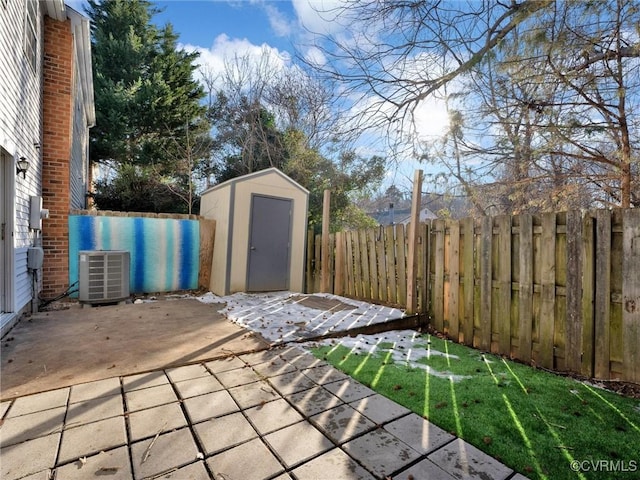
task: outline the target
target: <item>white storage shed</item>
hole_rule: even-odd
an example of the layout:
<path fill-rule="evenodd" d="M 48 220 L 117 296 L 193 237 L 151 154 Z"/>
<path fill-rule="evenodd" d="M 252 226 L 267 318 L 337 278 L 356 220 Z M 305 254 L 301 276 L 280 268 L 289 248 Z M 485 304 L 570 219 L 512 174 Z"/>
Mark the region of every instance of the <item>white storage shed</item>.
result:
<path fill-rule="evenodd" d="M 304 286 L 304 278 L 308 201 L 309 191 L 275 168 L 270 168 L 223 182 L 205 191 L 202 196 L 200 213 L 204 218 L 216 220 L 210 288 L 216 295 L 226 295 L 237 292 L 257 292 L 287 290 L 302 293 Z"/>

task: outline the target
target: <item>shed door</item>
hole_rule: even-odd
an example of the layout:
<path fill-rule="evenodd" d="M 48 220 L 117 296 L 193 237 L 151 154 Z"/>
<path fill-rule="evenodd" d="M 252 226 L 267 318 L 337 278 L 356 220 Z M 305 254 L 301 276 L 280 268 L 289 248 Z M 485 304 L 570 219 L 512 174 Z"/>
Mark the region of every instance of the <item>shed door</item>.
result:
<path fill-rule="evenodd" d="M 292 200 L 254 195 L 252 198 L 250 228 L 247 290 L 255 292 L 260 291 L 272 291 L 289 289 L 289 261 L 292 211 Z"/>

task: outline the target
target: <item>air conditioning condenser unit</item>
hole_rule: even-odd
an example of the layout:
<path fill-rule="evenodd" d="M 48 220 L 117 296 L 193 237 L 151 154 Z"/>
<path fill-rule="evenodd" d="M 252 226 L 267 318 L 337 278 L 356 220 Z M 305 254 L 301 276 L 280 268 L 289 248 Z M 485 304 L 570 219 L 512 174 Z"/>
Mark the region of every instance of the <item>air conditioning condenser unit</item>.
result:
<path fill-rule="evenodd" d="M 100 304 L 121 302 L 130 296 L 129 286 L 130 253 L 126 251 L 104 250 L 106 251 L 79 251 L 79 299 L 80 303 Z"/>

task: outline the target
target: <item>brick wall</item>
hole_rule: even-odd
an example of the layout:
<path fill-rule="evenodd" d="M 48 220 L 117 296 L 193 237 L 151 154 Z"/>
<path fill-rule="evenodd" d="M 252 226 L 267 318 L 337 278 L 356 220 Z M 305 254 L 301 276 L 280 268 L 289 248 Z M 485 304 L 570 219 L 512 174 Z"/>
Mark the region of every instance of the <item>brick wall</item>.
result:
<path fill-rule="evenodd" d="M 70 21 L 60 22 L 45 15 L 44 24 L 43 110 L 43 208 L 49 209 L 50 217 L 43 224 L 43 245 L 45 256 L 42 276 L 43 282 L 42 298 L 51 298 L 64 291 L 68 287 L 69 249 L 69 232 L 68 221 L 70 206 L 70 167 L 72 140 L 73 98 L 73 39 Z"/>

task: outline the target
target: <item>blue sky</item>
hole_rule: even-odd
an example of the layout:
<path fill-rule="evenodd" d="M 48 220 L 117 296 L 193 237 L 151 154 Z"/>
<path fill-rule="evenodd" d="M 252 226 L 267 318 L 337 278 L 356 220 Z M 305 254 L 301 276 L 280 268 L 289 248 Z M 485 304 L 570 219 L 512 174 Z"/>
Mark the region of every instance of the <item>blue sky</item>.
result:
<path fill-rule="evenodd" d="M 203 69 L 216 72 L 223 68 L 225 58 L 248 55 L 258 59 L 265 50 L 277 58 L 283 68 L 290 66 L 297 50 L 301 55 L 313 55 L 315 51 L 314 43 L 317 39 L 308 30 L 340 35 L 342 26 L 337 22 L 330 22 L 330 10 L 341 4 L 341 0 L 159 0 L 152 2 L 163 11 L 154 17 L 154 21 L 161 26 L 170 21 L 179 37 L 180 46 L 188 50 L 197 50 L 200 54 L 199 63 Z M 389 169 L 385 187 L 394 183 L 409 191 L 414 169 L 421 168 L 427 173 L 437 174 L 438 169 L 432 165 L 420 164 L 408 159 Z M 427 135 L 433 135 L 441 132 L 446 119 L 443 105 L 431 104 L 423 106 L 424 113 L 416 118 Z M 81 11 L 84 0 L 66 0 L 69 5 Z M 372 132 L 380 138 L 385 132 Z M 386 152 L 374 152 L 384 156 Z"/>

